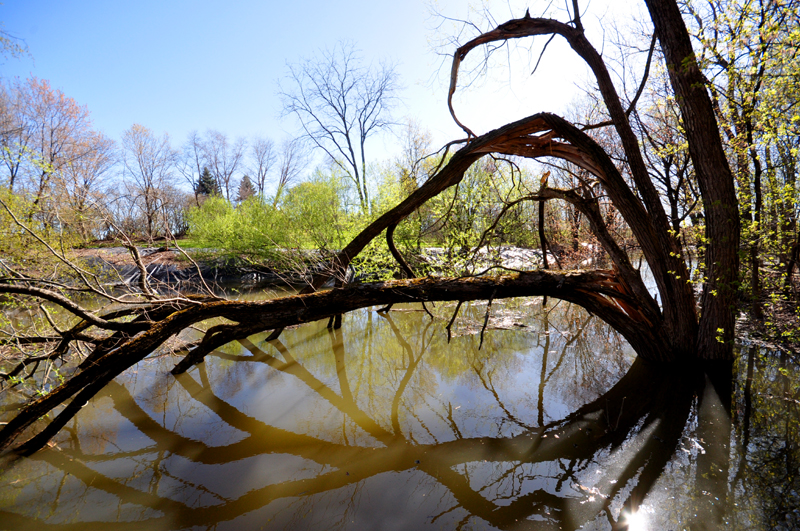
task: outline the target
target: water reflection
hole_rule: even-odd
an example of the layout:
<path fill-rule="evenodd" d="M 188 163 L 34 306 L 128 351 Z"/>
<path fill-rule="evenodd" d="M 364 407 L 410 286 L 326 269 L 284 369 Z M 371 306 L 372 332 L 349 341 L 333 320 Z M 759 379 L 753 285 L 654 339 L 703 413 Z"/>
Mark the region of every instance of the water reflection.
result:
<path fill-rule="evenodd" d="M 795 528 L 800 525 L 798 423 L 798 365 L 786 357 L 761 356 L 753 349 L 743 350 L 733 389 L 712 385 L 701 368 L 651 366 L 636 360 L 615 333 L 578 308 L 562 303 L 542 311 L 535 299 L 493 305 L 493 317 L 481 351 L 474 333 L 482 324 L 486 303 L 462 307 L 450 344 L 443 329 L 455 306 L 440 305 L 436 322 L 410 307 L 384 314 L 364 310 L 347 317 L 344 328 L 329 331 L 323 322 L 285 331 L 279 341 L 266 342 L 261 335 L 225 348 L 188 373 L 176 378 L 167 374 L 175 360 L 164 357 L 147 360 L 111 384 L 76 417 L 54 447 L 13 464 L 0 478 L 2 524 L 21 529 L 503 529 L 612 529 L 637 521 L 648 529 L 732 527 L 738 529 Z"/>

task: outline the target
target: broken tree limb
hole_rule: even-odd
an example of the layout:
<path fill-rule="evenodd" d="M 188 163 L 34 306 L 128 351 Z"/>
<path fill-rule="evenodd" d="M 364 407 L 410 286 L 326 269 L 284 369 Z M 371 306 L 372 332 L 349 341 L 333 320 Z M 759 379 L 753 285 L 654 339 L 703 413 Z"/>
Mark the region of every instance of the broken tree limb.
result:
<path fill-rule="evenodd" d="M 496 294 L 496 290 L 493 291 L 488 300 L 485 315 L 484 321 L 480 333 L 480 340 L 478 350 L 481 349 L 484 341 L 484 337 L 485 331 L 489 321 L 492 303 Z"/>
<path fill-rule="evenodd" d="M 446 327 L 448 344 L 451 340 L 451 333 L 452 327 L 456 319 L 461 306 L 463 303 L 463 301 L 459 300 L 454 311 L 452 316 L 447 326 Z"/>

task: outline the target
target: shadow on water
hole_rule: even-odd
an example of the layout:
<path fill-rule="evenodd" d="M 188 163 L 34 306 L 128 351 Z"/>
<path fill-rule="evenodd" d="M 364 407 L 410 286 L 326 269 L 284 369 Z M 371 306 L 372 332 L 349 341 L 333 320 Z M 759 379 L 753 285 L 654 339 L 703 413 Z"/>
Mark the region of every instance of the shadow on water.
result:
<path fill-rule="evenodd" d="M 463 334 L 448 345 L 441 325 L 418 312 L 357 313 L 338 331 L 315 325 L 285 333 L 283 341 L 266 342 L 260 335 L 218 352 L 204 364 L 177 378 L 167 376 L 169 357 L 143 363 L 132 373 L 112 383 L 74 420 L 55 447 L 14 463 L 0 478 L 0 525 L 16 529 L 547 529 L 736 529 L 797 528 L 798 502 L 798 366 L 787 359 L 775 365 L 753 348 L 744 350 L 738 363 L 701 367 L 652 365 L 625 355 L 620 340 L 603 325 L 576 308 L 564 304 L 556 311 L 540 311 L 530 322 L 518 322 L 519 308 L 499 309 L 496 327 L 514 330 L 489 333 L 483 350 L 476 349 L 476 337 Z M 462 333 L 469 333 L 470 309 L 466 311 Z M 477 304 L 471 309 L 477 321 L 483 309 Z"/>

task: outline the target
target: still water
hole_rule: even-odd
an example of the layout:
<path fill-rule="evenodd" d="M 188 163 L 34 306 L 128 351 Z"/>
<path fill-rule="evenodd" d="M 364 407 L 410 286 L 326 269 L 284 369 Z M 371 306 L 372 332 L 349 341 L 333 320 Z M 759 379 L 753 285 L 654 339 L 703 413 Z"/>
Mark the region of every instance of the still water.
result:
<path fill-rule="evenodd" d="M 0 471 L 0 528 L 45 530 L 300 529 L 396 530 L 417 529 L 648 529 L 800 529 L 800 370 L 793 356 L 740 347 L 732 387 L 713 386 L 701 371 L 648 366 L 637 359 L 624 341 L 600 321 L 572 305 L 536 298 L 493 303 L 483 345 L 479 348 L 486 302 L 462 306 L 449 343 L 445 328 L 456 305 L 437 304 L 434 320 L 418 307 L 398 307 L 386 314 L 370 309 L 346 315 L 342 329 L 328 330 L 324 321 L 284 331 L 278 341 L 266 342 L 263 334 L 225 347 L 177 379 L 167 373 L 178 359 L 158 352 L 107 386 L 61 433 L 55 445 Z"/>

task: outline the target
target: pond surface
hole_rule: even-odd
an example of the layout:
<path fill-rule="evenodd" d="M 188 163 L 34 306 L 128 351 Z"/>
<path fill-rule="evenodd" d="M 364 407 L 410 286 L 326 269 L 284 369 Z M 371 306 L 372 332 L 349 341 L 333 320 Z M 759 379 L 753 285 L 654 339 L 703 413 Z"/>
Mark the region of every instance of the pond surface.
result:
<path fill-rule="evenodd" d="M 323 321 L 284 331 L 279 341 L 266 342 L 262 334 L 224 348 L 179 378 L 167 374 L 178 358 L 158 353 L 124 374 L 93 399 L 56 439 L 55 445 L 0 472 L 0 529 L 149 529 L 290 529 L 580 529 L 605 530 L 629 525 L 631 530 L 700 529 L 800 529 L 800 371 L 793 357 L 742 347 L 734 366 L 732 387 L 712 386 L 701 370 L 652 368 L 636 359 L 628 345 L 604 324 L 575 306 L 536 298 L 493 303 L 487 331 L 479 349 L 486 302 L 462 306 L 449 343 L 445 328 L 456 305 L 437 304 L 435 321 L 417 307 L 396 307 L 386 314 L 367 309 L 346 316 L 341 330 L 328 330 Z"/>

